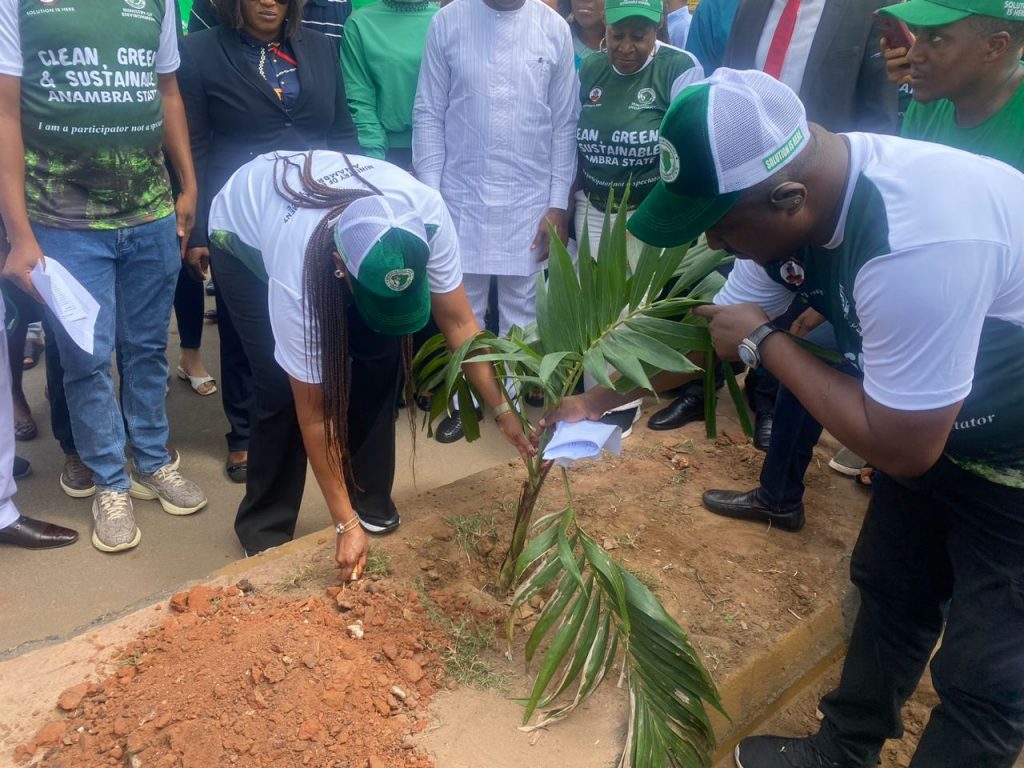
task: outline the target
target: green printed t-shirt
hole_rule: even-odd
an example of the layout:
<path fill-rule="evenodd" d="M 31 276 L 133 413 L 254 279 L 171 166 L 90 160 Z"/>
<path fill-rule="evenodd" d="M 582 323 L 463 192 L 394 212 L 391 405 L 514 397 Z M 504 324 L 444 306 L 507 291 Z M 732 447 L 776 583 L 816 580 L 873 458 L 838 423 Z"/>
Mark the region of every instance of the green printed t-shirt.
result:
<path fill-rule="evenodd" d="M 901 131 L 902 136 L 906 138 L 928 141 L 987 156 L 1005 162 L 1024 173 L 1024 80 L 1009 101 L 996 113 L 978 125 L 970 127 L 962 127 L 957 124 L 954 104 L 945 98 L 925 104 L 914 101 L 907 109 Z"/>
<path fill-rule="evenodd" d="M 583 191 L 598 208 L 604 209 L 611 189 L 620 200 L 626 187 L 630 183 L 630 206 L 634 207 L 642 201 L 659 180 L 659 127 L 671 100 L 673 82 L 689 71 L 695 81 L 703 76 L 701 68 L 691 54 L 659 43 L 652 58 L 643 69 L 631 75 L 622 75 L 615 70 L 606 54 L 595 54 L 585 58 L 580 67 L 580 97 L 582 106 L 577 128 L 577 140 L 583 177 Z"/>
<path fill-rule="evenodd" d="M 158 87 L 158 73 L 174 72 L 178 65 L 175 6 L 165 0 L 2 0 L 0 7 L 0 34 L 8 42 L 11 22 L 18 26 L 17 51 L 5 50 L 0 70 L 21 77 L 22 130 L 26 157 L 26 197 L 30 219 L 44 225 L 73 229 L 117 229 L 159 219 L 173 212 L 169 180 L 162 153 L 163 129 L 162 102 Z M 21 72 L 11 72 L 15 58 L 21 65 Z"/>

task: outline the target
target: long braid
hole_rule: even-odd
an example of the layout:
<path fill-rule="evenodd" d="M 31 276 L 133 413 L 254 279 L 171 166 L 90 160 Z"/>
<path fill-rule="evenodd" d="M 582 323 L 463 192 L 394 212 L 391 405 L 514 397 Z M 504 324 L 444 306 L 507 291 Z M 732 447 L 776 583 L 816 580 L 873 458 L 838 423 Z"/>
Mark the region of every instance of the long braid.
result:
<path fill-rule="evenodd" d="M 347 281 L 334 276 L 337 267 L 332 254 L 335 249 L 332 233 L 333 224 L 350 203 L 360 198 L 381 193 L 379 189 L 363 178 L 345 155 L 351 173 L 370 189 L 366 190 L 337 189 L 318 182 L 313 176 L 312 168 L 313 152 L 301 154 L 304 159 L 301 168 L 295 158 L 300 156 L 279 156 L 275 159 L 274 188 L 278 195 L 296 207 L 326 209 L 326 213 L 317 225 L 306 247 L 304 258 L 303 276 L 306 310 L 304 319 L 307 356 L 311 361 L 319 354 L 323 397 L 324 427 L 328 456 L 339 463 L 347 481 L 352 481 L 352 476 L 348 440 L 347 412 L 350 388 L 349 346 L 347 314 L 350 298 Z M 288 179 L 289 172 L 297 170 L 300 174 L 302 189 L 296 190 Z"/>

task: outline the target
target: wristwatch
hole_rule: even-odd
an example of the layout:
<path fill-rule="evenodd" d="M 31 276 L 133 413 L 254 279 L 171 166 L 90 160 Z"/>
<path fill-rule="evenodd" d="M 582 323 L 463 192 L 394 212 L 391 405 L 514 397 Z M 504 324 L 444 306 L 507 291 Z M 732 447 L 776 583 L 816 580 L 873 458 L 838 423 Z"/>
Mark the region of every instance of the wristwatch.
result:
<path fill-rule="evenodd" d="M 738 355 L 740 359 L 744 364 L 753 369 L 760 367 L 761 363 L 761 357 L 759 352 L 759 348 L 764 339 L 774 332 L 780 330 L 769 323 L 764 323 L 753 331 L 750 335 L 741 341 L 738 348 Z"/>

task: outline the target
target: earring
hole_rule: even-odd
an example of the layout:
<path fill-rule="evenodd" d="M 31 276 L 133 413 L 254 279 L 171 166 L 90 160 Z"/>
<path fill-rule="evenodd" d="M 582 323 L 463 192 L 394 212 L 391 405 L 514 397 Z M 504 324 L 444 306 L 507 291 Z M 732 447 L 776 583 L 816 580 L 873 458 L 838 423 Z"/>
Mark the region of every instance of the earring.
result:
<path fill-rule="evenodd" d="M 334 276 L 339 279 L 341 279 L 345 277 L 345 273 L 339 268 L 334 269 Z"/>

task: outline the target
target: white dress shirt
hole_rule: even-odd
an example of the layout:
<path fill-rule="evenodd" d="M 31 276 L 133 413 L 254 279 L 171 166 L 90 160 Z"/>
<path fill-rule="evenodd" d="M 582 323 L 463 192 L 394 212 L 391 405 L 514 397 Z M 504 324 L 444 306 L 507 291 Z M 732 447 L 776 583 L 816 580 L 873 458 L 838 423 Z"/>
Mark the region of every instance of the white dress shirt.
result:
<path fill-rule="evenodd" d="M 458 230 L 464 273 L 526 276 L 541 269 L 530 248 L 539 223 L 549 208 L 566 209 L 576 170 L 575 130 L 580 102 L 570 28 L 556 12 L 537 0 L 527 0 L 520 9 L 499 13 L 480 0 L 456 0 L 436 13 L 428 32 L 414 108 L 413 159 L 418 179 L 441 192 Z"/>
<path fill-rule="evenodd" d="M 796 93 L 800 92 L 808 59 L 825 5 L 826 0 L 801 0 L 792 37 L 784 59 L 779 79 Z M 772 40 L 788 0 L 774 0 L 764 25 L 755 58 L 755 67 L 763 71 Z"/>

